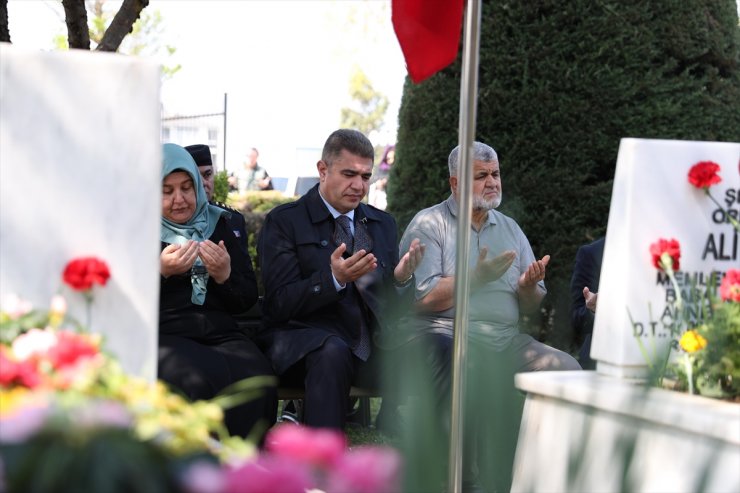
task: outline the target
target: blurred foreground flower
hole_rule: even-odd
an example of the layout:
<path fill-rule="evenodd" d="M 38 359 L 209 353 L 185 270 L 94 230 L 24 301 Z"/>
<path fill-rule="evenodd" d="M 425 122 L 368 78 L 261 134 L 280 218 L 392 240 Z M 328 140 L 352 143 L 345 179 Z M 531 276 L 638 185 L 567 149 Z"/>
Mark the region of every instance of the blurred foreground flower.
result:
<path fill-rule="evenodd" d="M 78 491 L 206 493 L 303 493 L 307 491 L 374 493 L 393 493 L 401 490 L 401 462 L 399 454 L 391 448 L 373 447 L 348 450 L 346 438 L 341 432 L 313 429 L 295 425 L 281 425 L 268 432 L 264 452 L 258 453 L 255 445 L 238 437 L 229 437 L 223 422 L 223 408 L 218 404 L 236 396 L 220 396 L 211 401 L 190 402 L 160 381 L 152 382 L 124 373 L 117 362 L 101 350 L 102 342 L 99 336 L 50 327 L 42 328 L 26 328 L 12 341 L 0 344 L 0 463 L 2 491 L 15 492 L 40 491 L 47 493 Z M 252 390 L 265 383 L 255 379 L 254 383 L 240 382 L 240 389 Z"/>
<path fill-rule="evenodd" d="M 110 271 L 106 262 L 95 257 L 83 257 L 74 259 L 67 264 L 63 272 L 63 278 L 64 282 L 76 291 L 90 291 L 96 283 L 104 287 L 110 277 Z"/>
<path fill-rule="evenodd" d="M 299 493 L 309 490 L 324 491 L 328 493 L 398 493 L 401 487 L 401 457 L 397 451 L 389 447 L 359 447 L 348 451 L 345 436 L 339 431 L 315 429 L 292 424 L 283 424 L 271 429 L 266 439 L 266 451 L 257 459 L 226 471 L 225 493 L 272 493 L 276 492 Z"/>
<path fill-rule="evenodd" d="M 66 300 L 57 294 L 48 311 L 37 311 L 18 297 L 13 297 L 0 308 L 0 491 L 59 493 L 70 491 L 105 491 L 113 493 L 300 493 L 320 489 L 330 492 L 393 493 L 400 488 L 400 458 L 394 450 L 383 448 L 347 450 L 346 438 L 338 432 L 283 425 L 268 432 L 265 452 L 258 455 L 256 445 L 239 437 L 229 436 L 223 421 L 225 408 L 239 404 L 266 385 L 274 385 L 273 377 L 256 377 L 237 382 L 210 401 L 191 402 L 159 381 L 152 382 L 125 373 L 117 361 L 102 351 L 101 336 L 86 332 L 76 323 L 71 331 L 66 319 Z M 104 261 L 91 257 L 72 260 L 64 270 L 63 281 L 86 297 L 89 319 L 93 285 L 105 285 L 111 275 Z"/>

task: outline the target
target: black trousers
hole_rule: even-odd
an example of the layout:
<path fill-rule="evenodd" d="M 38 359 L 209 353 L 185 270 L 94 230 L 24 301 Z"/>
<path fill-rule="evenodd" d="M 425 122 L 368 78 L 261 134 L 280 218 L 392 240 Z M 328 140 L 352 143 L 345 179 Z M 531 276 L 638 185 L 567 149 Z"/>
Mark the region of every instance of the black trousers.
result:
<path fill-rule="evenodd" d="M 244 338 L 237 338 L 219 341 L 211 345 L 185 337 L 169 335 L 160 335 L 159 342 L 158 374 L 159 378 L 182 392 L 192 400 L 206 400 L 212 398 L 229 385 L 249 377 L 268 375 L 275 375 L 268 360 L 251 340 Z M 230 434 L 246 438 L 257 424 L 262 435 L 275 423 L 277 410 L 277 390 L 275 386 L 263 388 L 261 394 L 257 397 L 225 411 L 225 424 Z"/>
<path fill-rule="evenodd" d="M 369 359 L 365 362 L 354 356 L 348 344 L 338 336 L 330 336 L 320 347 L 309 353 L 280 376 L 281 385 L 302 387 L 306 390 L 303 406 L 303 421 L 307 426 L 343 430 L 349 409 L 349 394 L 352 385 L 376 386 L 379 380 L 377 371 L 378 351 L 375 347 Z"/>

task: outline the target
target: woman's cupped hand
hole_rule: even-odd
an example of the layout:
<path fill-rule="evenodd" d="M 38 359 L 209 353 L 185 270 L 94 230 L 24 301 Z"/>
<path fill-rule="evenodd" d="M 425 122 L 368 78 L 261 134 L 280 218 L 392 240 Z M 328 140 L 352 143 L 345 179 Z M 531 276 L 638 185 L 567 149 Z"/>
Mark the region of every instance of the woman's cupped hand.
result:
<path fill-rule="evenodd" d="M 199 243 L 193 240 L 189 240 L 182 245 L 176 244 L 171 244 L 166 246 L 162 251 L 160 255 L 160 273 L 166 278 L 173 275 L 182 274 L 190 270 L 198 256 L 199 252 Z"/>
<path fill-rule="evenodd" d="M 230 277 L 231 269 L 230 256 L 225 245 L 223 239 L 217 244 L 209 240 L 206 240 L 200 244 L 199 255 L 210 276 L 219 284 L 223 284 Z"/>

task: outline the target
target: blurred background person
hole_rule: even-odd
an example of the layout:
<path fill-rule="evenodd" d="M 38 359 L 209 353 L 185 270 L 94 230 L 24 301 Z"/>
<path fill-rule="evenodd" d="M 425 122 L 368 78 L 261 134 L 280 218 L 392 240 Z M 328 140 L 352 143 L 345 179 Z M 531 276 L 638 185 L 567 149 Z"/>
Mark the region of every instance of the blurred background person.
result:
<path fill-rule="evenodd" d="M 378 166 L 378 178 L 386 177 L 389 175 L 391 167 L 393 166 L 395 159 L 395 144 L 393 145 L 387 145 L 385 149 L 381 160 Z"/>
<path fill-rule="evenodd" d="M 254 191 L 271 190 L 273 189 L 270 177 L 266 169 L 258 164 L 259 153 L 257 149 L 253 147 L 249 151 L 243 168 L 237 175 L 237 179 L 238 189 L 241 194 L 247 191 Z"/>
<path fill-rule="evenodd" d="M 368 203 L 376 207 L 381 210 L 385 210 L 387 205 L 387 199 L 386 188 L 388 176 L 377 179 L 369 188 L 368 199 Z"/>
<path fill-rule="evenodd" d="M 391 168 L 395 159 L 395 145 L 387 145 L 384 150 L 380 163 L 378 164 L 373 183 L 370 185 L 368 193 L 368 203 L 384 211 L 387 206 L 387 192 L 386 190 Z"/>
<path fill-rule="evenodd" d="M 595 363 L 590 356 L 590 348 L 596 309 L 605 238 L 601 237 L 593 242 L 579 247 L 576 255 L 570 287 L 571 295 L 571 321 L 574 335 L 582 344 L 579 353 L 579 362 L 584 369 L 595 369 Z"/>

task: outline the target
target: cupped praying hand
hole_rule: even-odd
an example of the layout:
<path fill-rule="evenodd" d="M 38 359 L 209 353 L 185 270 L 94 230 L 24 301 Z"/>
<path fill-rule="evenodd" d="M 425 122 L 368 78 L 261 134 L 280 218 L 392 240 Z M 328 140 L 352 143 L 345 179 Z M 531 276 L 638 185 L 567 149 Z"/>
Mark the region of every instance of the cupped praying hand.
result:
<path fill-rule="evenodd" d="M 421 262 L 423 258 L 425 250 L 425 245 L 422 244 L 418 238 L 415 238 L 411 243 L 408 250 L 402 257 L 394 270 L 394 277 L 397 283 L 406 283 L 410 279 L 414 272 Z"/>
<path fill-rule="evenodd" d="M 199 250 L 198 242 L 189 239 L 185 244 L 171 244 L 166 246 L 162 251 L 160 255 L 160 273 L 166 278 L 173 275 L 182 274 L 190 270 L 198 256 Z"/>
<path fill-rule="evenodd" d="M 472 279 L 473 284 L 477 285 L 481 285 L 495 281 L 505 274 L 511 266 L 516 258 L 516 252 L 512 250 L 507 250 L 490 260 L 486 260 L 488 248 L 481 248 L 475 270 Z"/>
<path fill-rule="evenodd" d="M 343 285 L 348 282 L 352 282 L 358 279 L 367 273 L 377 268 L 377 259 L 372 253 L 368 253 L 364 250 L 360 250 L 356 252 L 348 258 L 343 258 L 343 255 L 346 250 L 346 245 L 343 243 L 333 251 L 331 258 L 331 270 L 334 277 L 339 284 Z"/>
<path fill-rule="evenodd" d="M 223 240 L 217 244 L 209 240 L 206 240 L 200 243 L 199 251 L 199 255 L 206 269 L 215 282 L 222 285 L 231 275 L 231 259 Z"/>
<path fill-rule="evenodd" d="M 550 259 L 550 255 L 545 255 L 542 259 L 536 260 L 530 264 L 525 272 L 520 277 L 518 282 L 519 288 L 531 288 L 537 285 L 538 282 L 544 280 L 546 272 L 546 267 Z"/>

